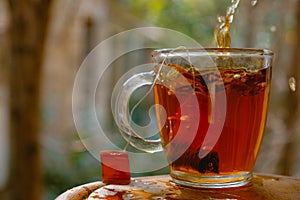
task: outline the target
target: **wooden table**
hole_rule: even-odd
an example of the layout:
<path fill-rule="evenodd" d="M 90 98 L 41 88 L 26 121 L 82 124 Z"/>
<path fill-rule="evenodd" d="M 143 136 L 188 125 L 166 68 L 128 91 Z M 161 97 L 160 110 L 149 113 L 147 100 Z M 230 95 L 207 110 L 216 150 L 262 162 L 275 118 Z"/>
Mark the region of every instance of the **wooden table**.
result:
<path fill-rule="evenodd" d="M 169 199 L 167 200 L 176 199 L 195 200 L 199 199 L 220 200 L 236 200 L 234 199 L 243 200 L 300 200 L 300 178 L 281 176 L 275 175 L 255 174 L 251 184 L 243 187 L 231 189 L 220 189 L 214 190 L 186 188 L 188 187 L 181 187 L 173 183 L 171 179 L 168 175 L 156 176 L 133 178 L 130 185 L 106 185 L 99 181 L 79 186 L 69 190 L 57 197 L 56 200 L 90 200 L 109 199 L 113 200 L 130 199 L 153 199 L 158 200 Z"/>

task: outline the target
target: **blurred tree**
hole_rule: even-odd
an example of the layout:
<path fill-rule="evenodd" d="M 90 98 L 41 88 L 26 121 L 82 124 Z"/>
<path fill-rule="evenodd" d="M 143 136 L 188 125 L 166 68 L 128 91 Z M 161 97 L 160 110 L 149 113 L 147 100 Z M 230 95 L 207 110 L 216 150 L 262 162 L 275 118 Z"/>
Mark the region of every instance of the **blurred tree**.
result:
<path fill-rule="evenodd" d="M 299 125 L 300 109 L 299 102 L 300 98 L 299 87 L 300 87 L 299 83 L 300 64 L 299 60 L 300 50 L 300 38 L 296 36 L 293 54 L 293 58 L 291 60 L 290 68 L 287 75 L 289 79 L 290 89 L 286 96 L 286 102 L 289 102 L 287 107 L 288 113 L 287 111 L 286 121 L 288 129 L 287 136 L 287 142 L 285 146 L 281 156 L 282 162 L 282 173 L 288 175 L 292 175 L 296 173 L 296 163 L 297 157 L 296 159 L 298 148 L 297 150 L 299 139 Z M 300 1 L 296 1 L 295 5 L 296 9 L 295 20 L 296 20 L 295 31 L 296 29 L 296 34 L 300 34 Z M 297 82 L 293 80 L 298 80 Z"/>
<path fill-rule="evenodd" d="M 43 52 L 46 36 L 49 17 L 51 0 L 32 0 L 28 1 L 16 0 L 8 0 L 10 16 L 10 77 L 10 111 L 11 161 L 10 183 L 11 195 L 12 199 L 17 200 L 36 200 L 41 198 L 42 190 L 41 177 L 41 164 L 39 139 L 40 109 L 39 107 L 40 103 L 40 77 L 43 60 Z"/>
<path fill-rule="evenodd" d="M 130 12 L 153 25 L 161 27 L 167 28 L 178 31 L 187 35 L 199 42 L 202 45 L 207 47 L 210 46 L 215 46 L 214 36 L 213 34 L 215 27 L 217 24 L 217 15 L 224 15 L 225 11 L 223 5 L 218 3 L 220 2 L 216 0 L 166 0 L 159 1 L 153 0 L 142 1 L 126 0 L 120 0 L 121 4 L 128 8 Z M 225 1 L 224 4 L 229 5 L 231 1 Z M 211 17 L 213 13 L 214 17 Z"/>

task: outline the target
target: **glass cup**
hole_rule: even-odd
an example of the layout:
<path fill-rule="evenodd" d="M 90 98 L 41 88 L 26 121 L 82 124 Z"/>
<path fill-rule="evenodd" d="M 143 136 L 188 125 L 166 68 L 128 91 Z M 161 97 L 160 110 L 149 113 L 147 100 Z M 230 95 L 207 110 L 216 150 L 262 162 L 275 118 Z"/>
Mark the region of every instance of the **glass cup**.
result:
<path fill-rule="evenodd" d="M 262 49 L 220 48 L 178 48 L 176 49 L 167 49 L 155 50 L 152 54 L 154 66 L 150 71 L 138 73 L 129 78 L 114 92 L 112 106 L 116 123 L 125 139 L 139 149 L 149 152 L 164 151 L 170 166 L 170 174 L 174 182 L 181 185 L 202 188 L 225 188 L 242 186 L 249 183 L 252 177 L 252 172 L 260 147 L 266 122 L 271 78 L 271 69 L 273 54 L 270 50 Z M 150 85 L 154 95 L 157 123 L 159 130 L 160 139 L 143 138 L 133 129 L 128 103 L 133 92 L 144 85 Z"/>

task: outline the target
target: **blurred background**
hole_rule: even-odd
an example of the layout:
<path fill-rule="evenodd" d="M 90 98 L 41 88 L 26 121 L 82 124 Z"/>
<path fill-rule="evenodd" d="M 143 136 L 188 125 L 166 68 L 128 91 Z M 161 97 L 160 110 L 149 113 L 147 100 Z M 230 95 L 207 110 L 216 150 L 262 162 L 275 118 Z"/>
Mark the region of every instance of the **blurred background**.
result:
<path fill-rule="evenodd" d="M 199 42 L 203 47 L 216 47 L 213 35 L 218 16 L 225 15 L 225 10 L 230 4 L 231 0 L 83 0 L 27 0 L 0 0 L 0 195 L 0 199 L 52 199 L 69 188 L 89 182 L 101 180 L 101 170 L 99 161 L 88 152 L 82 143 L 75 126 L 72 111 L 72 96 L 74 80 L 82 62 L 91 50 L 103 40 L 128 29 L 150 26 L 168 28 L 185 34 Z M 266 131 L 260 153 L 255 168 L 256 172 L 295 176 L 300 176 L 300 106 L 299 78 L 300 56 L 300 0 L 260 0 L 255 4 L 250 0 L 241 0 L 231 28 L 232 47 L 254 47 L 271 49 L 275 52 L 271 97 Z M 138 63 L 149 58 L 149 53 L 134 54 L 125 60 L 120 59 L 113 64 L 120 66 L 110 73 L 98 84 L 105 93 L 100 95 L 96 105 L 100 110 L 101 123 L 106 127 L 114 127 L 107 101 L 102 102 L 100 97 L 110 95 L 113 87 L 110 81 L 118 79 L 126 67 L 134 66 Z M 113 51 L 121 46 L 125 47 L 135 40 L 115 44 L 108 48 L 107 52 Z M 86 74 L 86 84 L 82 86 L 82 102 L 89 89 L 89 75 Z M 168 173 L 167 167 L 147 174 L 132 174 L 136 176 Z"/>

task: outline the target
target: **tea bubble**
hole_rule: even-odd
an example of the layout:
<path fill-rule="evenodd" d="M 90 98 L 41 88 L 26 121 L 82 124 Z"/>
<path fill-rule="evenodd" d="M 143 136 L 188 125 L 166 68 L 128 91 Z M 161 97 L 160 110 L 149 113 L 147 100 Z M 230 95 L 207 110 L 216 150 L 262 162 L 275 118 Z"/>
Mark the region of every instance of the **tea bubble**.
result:
<path fill-rule="evenodd" d="M 289 86 L 291 90 L 291 91 L 295 92 L 296 90 L 296 79 L 294 77 L 290 77 L 289 80 Z"/>
<path fill-rule="evenodd" d="M 271 32 L 275 32 L 277 28 L 275 27 L 277 26 L 274 25 L 270 26 L 270 30 Z"/>
<path fill-rule="evenodd" d="M 181 122 L 182 121 L 185 121 L 189 119 L 189 116 L 188 115 L 184 115 L 180 117 Z"/>
<path fill-rule="evenodd" d="M 251 4 L 252 6 L 256 6 L 258 2 L 257 0 L 251 0 Z"/>
<path fill-rule="evenodd" d="M 233 77 L 233 78 L 238 79 L 242 78 L 241 77 L 241 75 L 239 74 L 235 74 Z"/>

